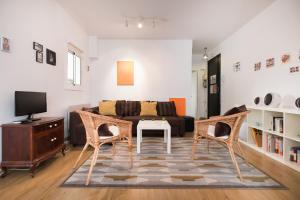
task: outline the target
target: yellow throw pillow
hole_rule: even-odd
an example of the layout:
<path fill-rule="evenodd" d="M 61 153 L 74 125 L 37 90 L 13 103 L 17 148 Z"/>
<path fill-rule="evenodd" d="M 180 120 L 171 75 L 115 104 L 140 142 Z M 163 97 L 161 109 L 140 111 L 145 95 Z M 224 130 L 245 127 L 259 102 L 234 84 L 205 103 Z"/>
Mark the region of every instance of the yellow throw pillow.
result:
<path fill-rule="evenodd" d="M 115 116 L 116 114 L 116 101 L 101 101 L 99 104 L 99 113 L 102 115 L 111 115 Z"/>
<path fill-rule="evenodd" d="M 157 112 L 156 105 L 157 107 L 157 102 L 141 102 L 141 109 L 140 116 L 157 116 Z"/>

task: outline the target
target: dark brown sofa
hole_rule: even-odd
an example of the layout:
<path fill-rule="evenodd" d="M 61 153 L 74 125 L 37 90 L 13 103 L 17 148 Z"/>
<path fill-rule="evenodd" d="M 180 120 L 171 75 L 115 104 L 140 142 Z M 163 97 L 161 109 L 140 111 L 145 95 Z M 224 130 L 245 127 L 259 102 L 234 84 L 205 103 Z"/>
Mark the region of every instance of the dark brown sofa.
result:
<path fill-rule="evenodd" d="M 140 116 L 141 107 L 139 101 L 121 101 L 117 101 L 116 106 L 116 116 L 111 116 L 113 117 L 133 122 L 132 133 L 133 136 L 136 136 L 136 130 L 138 122 L 142 119 L 149 120 L 159 120 L 163 119 L 167 120 L 171 127 L 171 136 L 177 136 L 182 137 L 185 132 L 185 122 L 184 117 L 176 116 L 176 110 L 174 102 L 170 103 L 171 102 L 157 102 L 157 110 L 158 116 Z M 79 115 L 75 112 L 70 112 L 69 117 L 69 125 L 70 139 L 70 143 L 74 145 L 83 145 L 85 142 L 85 130 L 83 124 Z M 155 130 L 143 130 L 143 136 L 162 136 L 164 131 Z M 99 114 L 99 107 L 94 107 L 92 108 L 83 108 L 83 110 Z"/>

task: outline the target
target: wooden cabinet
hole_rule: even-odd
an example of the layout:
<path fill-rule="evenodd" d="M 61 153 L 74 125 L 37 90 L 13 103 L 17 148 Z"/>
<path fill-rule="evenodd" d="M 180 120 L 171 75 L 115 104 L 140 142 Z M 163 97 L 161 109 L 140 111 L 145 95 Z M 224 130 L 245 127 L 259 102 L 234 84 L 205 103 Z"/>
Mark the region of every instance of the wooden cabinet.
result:
<path fill-rule="evenodd" d="M 3 171 L 5 176 L 8 168 L 22 168 L 26 167 L 30 168 L 33 176 L 35 169 L 41 162 L 46 160 L 53 156 L 60 151 L 64 154 L 65 147 L 64 142 L 64 118 L 42 118 L 41 120 L 26 124 L 6 124 L 2 125 L 2 160 L 1 167 Z"/>

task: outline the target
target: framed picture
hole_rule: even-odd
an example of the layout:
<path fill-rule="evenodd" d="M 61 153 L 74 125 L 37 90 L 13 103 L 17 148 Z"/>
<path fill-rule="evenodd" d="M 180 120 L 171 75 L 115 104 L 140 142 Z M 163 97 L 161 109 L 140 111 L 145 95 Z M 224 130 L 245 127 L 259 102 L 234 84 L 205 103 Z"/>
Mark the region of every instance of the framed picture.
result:
<path fill-rule="evenodd" d="M 41 52 L 43 51 L 43 45 L 40 44 L 36 42 L 33 42 L 33 49 Z"/>
<path fill-rule="evenodd" d="M 261 68 L 261 62 L 257 62 L 259 63 L 255 63 L 254 67 L 254 71 L 259 71 Z"/>
<path fill-rule="evenodd" d="M 0 50 L 8 52 L 10 51 L 10 39 L 9 39 L 6 37 L 1 37 L 0 40 Z"/>
<path fill-rule="evenodd" d="M 56 53 L 54 51 L 47 49 L 46 50 L 46 60 L 47 64 L 48 64 L 56 66 Z"/>
<path fill-rule="evenodd" d="M 211 77 L 210 75 L 210 84 L 216 84 L 216 75 L 212 75 Z"/>
<path fill-rule="evenodd" d="M 240 67 L 240 62 L 235 62 L 237 63 L 234 63 L 233 67 L 233 71 L 236 72 L 240 71 L 241 70 Z"/>
<path fill-rule="evenodd" d="M 290 58 L 290 55 L 289 54 L 285 54 L 281 56 L 281 60 L 283 64 L 284 62 L 284 64 L 289 62 Z"/>
<path fill-rule="evenodd" d="M 275 59 L 274 58 L 270 58 L 266 60 L 266 67 L 268 68 L 273 67 L 275 63 Z"/>
<path fill-rule="evenodd" d="M 43 63 L 43 52 L 39 51 L 36 51 L 36 62 L 41 63 Z"/>

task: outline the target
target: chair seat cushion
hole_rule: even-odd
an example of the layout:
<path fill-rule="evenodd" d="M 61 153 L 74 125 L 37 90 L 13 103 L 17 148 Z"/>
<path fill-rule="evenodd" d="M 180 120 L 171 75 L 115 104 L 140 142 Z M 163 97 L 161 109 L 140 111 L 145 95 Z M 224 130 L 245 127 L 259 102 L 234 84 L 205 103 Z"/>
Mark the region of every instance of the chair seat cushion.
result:
<path fill-rule="evenodd" d="M 227 139 L 228 137 L 228 135 L 220 136 L 216 136 L 215 133 L 215 128 L 217 127 L 210 125 L 208 127 L 208 135 L 214 137 L 222 138 L 223 139 Z"/>
<path fill-rule="evenodd" d="M 221 122 L 217 122 L 215 126 L 215 130 L 214 133 L 215 137 L 229 136 L 231 132 L 231 129 L 229 125 L 225 123 Z M 247 111 L 247 109 L 245 105 L 243 105 L 239 107 L 235 107 L 231 109 L 224 113 L 224 116 L 227 116 L 243 112 Z"/>

